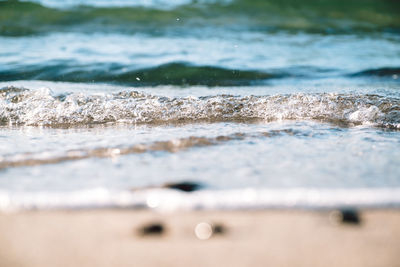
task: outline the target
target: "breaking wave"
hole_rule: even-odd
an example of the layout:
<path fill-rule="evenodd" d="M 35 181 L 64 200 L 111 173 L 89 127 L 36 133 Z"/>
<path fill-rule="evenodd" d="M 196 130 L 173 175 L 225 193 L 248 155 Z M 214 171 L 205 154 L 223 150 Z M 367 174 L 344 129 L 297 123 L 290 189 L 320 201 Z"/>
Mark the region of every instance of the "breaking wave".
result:
<path fill-rule="evenodd" d="M 94 94 L 76 93 L 56 95 L 49 89 L 32 90 L 10 86 L 0 90 L 0 125 L 28 125 L 62 127 L 68 127 L 81 124 L 121 123 L 179 123 L 233 121 L 247 122 L 256 121 L 299 120 L 315 120 L 348 125 L 370 124 L 381 127 L 400 128 L 400 99 L 376 95 L 360 94 L 335 94 L 331 93 L 311 94 L 302 93 L 294 94 L 263 96 L 242 96 L 224 95 L 197 97 L 171 97 L 151 95 L 134 91 L 124 91 L 112 94 Z"/>

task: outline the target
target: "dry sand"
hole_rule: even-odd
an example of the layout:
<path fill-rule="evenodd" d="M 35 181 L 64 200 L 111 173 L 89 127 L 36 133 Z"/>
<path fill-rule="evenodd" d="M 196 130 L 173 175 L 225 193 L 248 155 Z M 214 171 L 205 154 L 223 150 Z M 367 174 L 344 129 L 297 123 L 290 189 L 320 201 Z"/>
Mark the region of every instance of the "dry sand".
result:
<path fill-rule="evenodd" d="M 249 211 L 199 211 L 164 213 L 151 211 L 113 210 L 85 210 L 81 211 L 29 211 L 0 214 L 0 267 L 17 266 L 48 267 L 119 266 L 311 266 L 360 266 L 364 267 L 373 266 L 381 267 L 400 266 L 400 210 L 370 210 L 361 212 L 361 224 L 337 224 L 330 220 L 329 212 L 277 210 Z M 217 233 L 207 240 L 199 240 L 194 233 L 195 226 L 202 221 L 223 227 L 223 233 Z M 161 235 L 140 235 L 140 228 L 154 222 L 161 222 L 165 230 Z"/>

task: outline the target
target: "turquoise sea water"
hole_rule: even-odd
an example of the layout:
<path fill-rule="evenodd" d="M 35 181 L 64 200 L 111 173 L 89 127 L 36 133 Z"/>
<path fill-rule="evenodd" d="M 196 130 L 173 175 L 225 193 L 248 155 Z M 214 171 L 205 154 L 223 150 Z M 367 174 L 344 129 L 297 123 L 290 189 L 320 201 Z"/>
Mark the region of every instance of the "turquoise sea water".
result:
<path fill-rule="evenodd" d="M 400 17 L 400 4 L 396 1 L 329 1 L 325 0 L 279 1 L 206 0 L 66 1 L 39 0 L 35 1 L 0 1 L 0 130 L 0 208 L 127 206 L 177 208 L 252 208 L 276 206 L 315 207 L 400 205 Z M 188 194 L 165 189 L 138 189 L 191 180 L 205 185 L 202 191 Z"/>

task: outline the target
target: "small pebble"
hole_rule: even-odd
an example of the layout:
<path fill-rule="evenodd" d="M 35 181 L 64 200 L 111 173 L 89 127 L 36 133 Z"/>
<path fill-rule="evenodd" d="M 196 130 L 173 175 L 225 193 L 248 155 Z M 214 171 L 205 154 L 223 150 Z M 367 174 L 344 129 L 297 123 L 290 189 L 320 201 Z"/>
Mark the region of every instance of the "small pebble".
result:
<path fill-rule="evenodd" d="M 226 231 L 225 227 L 224 227 L 221 225 L 214 225 L 213 230 L 214 234 L 222 234 L 226 233 Z"/>
<path fill-rule="evenodd" d="M 194 231 L 197 238 L 201 240 L 206 240 L 210 238 L 214 235 L 219 234 L 223 234 L 227 231 L 225 229 L 222 225 L 216 224 L 218 225 L 213 225 L 209 223 L 204 222 L 200 222 L 202 223 L 197 224 Z"/>
<path fill-rule="evenodd" d="M 160 223 L 150 223 L 144 226 L 139 229 L 139 234 L 143 236 L 157 236 L 162 235 L 165 231 L 164 226 Z"/>
<path fill-rule="evenodd" d="M 333 211 L 329 214 L 329 218 L 332 223 L 337 224 L 343 223 L 344 224 L 360 224 L 361 222 L 361 220 L 357 210 L 353 209 L 340 209 L 342 210 L 337 210 Z"/>
<path fill-rule="evenodd" d="M 203 222 L 198 224 L 197 224 L 195 228 L 195 234 L 198 239 L 202 240 L 206 240 L 210 238 L 212 236 L 213 232 L 212 226 L 208 223 Z"/>
<path fill-rule="evenodd" d="M 162 187 L 171 189 L 180 190 L 186 192 L 191 192 L 196 191 L 202 188 L 204 186 L 200 184 L 195 182 L 180 182 L 178 183 L 168 183 L 163 185 Z"/>

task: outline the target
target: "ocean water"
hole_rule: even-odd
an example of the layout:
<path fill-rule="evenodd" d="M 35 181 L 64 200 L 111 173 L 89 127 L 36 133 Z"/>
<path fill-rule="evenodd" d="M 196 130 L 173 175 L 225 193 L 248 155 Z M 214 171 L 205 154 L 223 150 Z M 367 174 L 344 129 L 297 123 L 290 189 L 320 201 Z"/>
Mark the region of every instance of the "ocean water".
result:
<path fill-rule="evenodd" d="M 34 1 L 0 1 L 0 209 L 120 207 L 169 209 L 260 208 L 277 207 L 324 208 L 348 206 L 365 207 L 400 206 L 400 15 L 400 2 L 388 0 L 345 1 L 311 0 L 296 1 L 254 0 L 180 0 L 172 1 L 156 0 L 70 1 L 38 0 Z M 195 182 L 203 186 L 201 190 L 190 193 L 164 188 L 165 183 Z"/>

